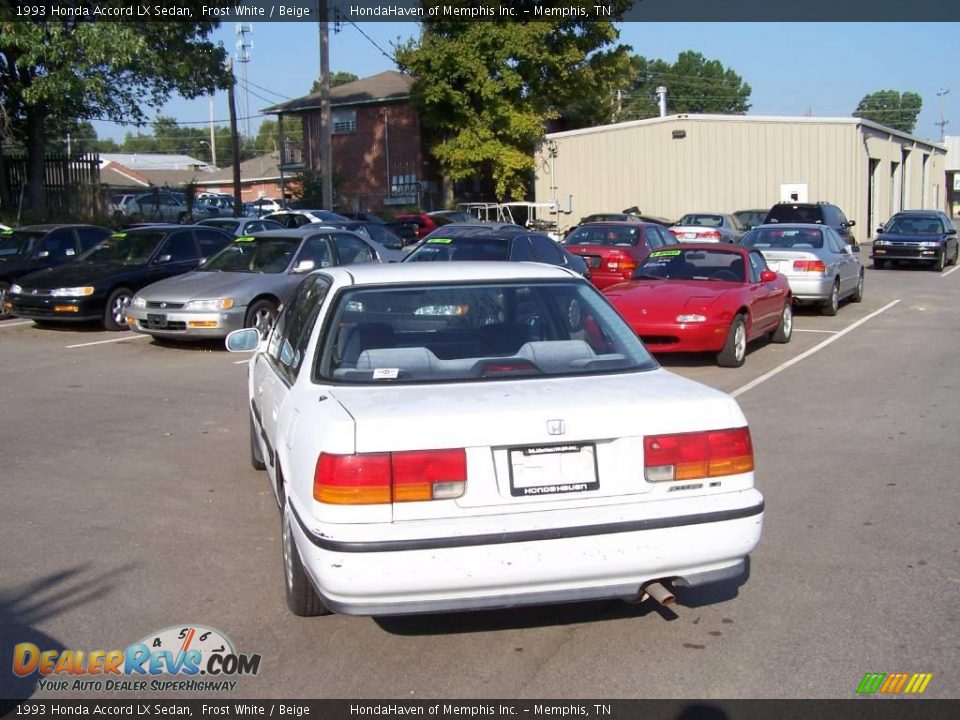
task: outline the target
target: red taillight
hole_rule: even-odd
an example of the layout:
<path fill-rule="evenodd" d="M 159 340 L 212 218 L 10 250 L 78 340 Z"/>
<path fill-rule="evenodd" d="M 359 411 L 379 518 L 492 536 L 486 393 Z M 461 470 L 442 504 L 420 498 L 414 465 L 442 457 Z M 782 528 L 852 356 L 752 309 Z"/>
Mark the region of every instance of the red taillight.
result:
<path fill-rule="evenodd" d="M 466 465 L 465 450 L 461 449 L 343 455 L 320 454 L 316 464 L 313 495 L 317 501 L 329 504 L 373 504 L 455 498 L 463 494 L 466 481 Z"/>
<path fill-rule="evenodd" d="M 669 232 L 676 237 L 680 237 L 683 233 L 681 231 L 673 229 L 669 229 Z"/>
<path fill-rule="evenodd" d="M 809 272 L 826 273 L 826 266 L 821 260 L 795 260 L 793 263 L 793 270 L 799 272 Z"/>
<path fill-rule="evenodd" d="M 718 240 L 721 239 L 721 232 L 714 230 L 704 231 L 699 233 L 699 237 Z"/>
<path fill-rule="evenodd" d="M 644 442 L 645 457 L 644 462 L 646 480 L 652 482 L 700 479 L 742 473 L 752 471 L 754 467 L 752 445 L 748 427 L 732 429 L 645 437 Z"/>

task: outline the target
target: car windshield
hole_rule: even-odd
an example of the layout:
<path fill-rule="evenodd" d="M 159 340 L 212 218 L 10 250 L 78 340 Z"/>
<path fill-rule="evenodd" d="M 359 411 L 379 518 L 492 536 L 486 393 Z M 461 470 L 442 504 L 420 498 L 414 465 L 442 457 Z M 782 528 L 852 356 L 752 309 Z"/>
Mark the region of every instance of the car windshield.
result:
<path fill-rule="evenodd" d="M 198 269 L 204 271 L 263 273 L 278 274 L 284 272 L 289 265 L 301 241 L 299 238 L 261 238 L 251 237 L 239 239 L 201 265 Z"/>
<path fill-rule="evenodd" d="M 337 299 L 327 335 L 318 352 L 317 377 L 335 381 L 363 383 L 451 381 L 607 373 L 653 369 L 658 366 L 623 320 L 592 286 L 581 282 L 560 281 L 556 282 L 515 282 L 346 289 Z"/>
<path fill-rule="evenodd" d="M 10 261 L 27 257 L 33 249 L 40 238 L 44 236 L 45 232 L 27 232 L 20 230 L 5 230 L 0 232 L 0 261 Z"/>
<path fill-rule="evenodd" d="M 653 251 L 635 271 L 633 279 L 651 278 L 708 281 L 719 280 L 737 282 L 745 282 L 745 265 L 742 254 L 735 251 L 720 249 L 689 249 L 672 248 Z"/>
<path fill-rule="evenodd" d="M 734 217 L 743 225 L 756 226 L 762 224 L 766 215 L 766 211 L 741 211 L 734 213 Z"/>
<path fill-rule="evenodd" d="M 109 236 L 99 244 L 79 256 L 77 260 L 95 263 L 106 263 L 110 262 L 128 265 L 140 265 L 147 261 L 161 241 L 167 236 L 165 232 L 155 232 L 115 233 Z"/>
<path fill-rule="evenodd" d="M 820 230 L 811 228 L 806 229 L 790 228 L 763 228 L 753 230 L 744 237 L 742 244 L 746 246 L 761 248 L 798 249 L 822 249 L 824 244 L 823 234 Z"/>
<path fill-rule="evenodd" d="M 719 215 L 691 214 L 685 216 L 679 221 L 678 225 L 685 226 L 694 226 L 721 227 L 723 224 L 723 217 Z"/>
<path fill-rule="evenodd" d="M 928 235 L 939 235 L 944 233 L 942 224 L 939 219 L 919 216 L 902 216 L 900 217 L 895 217 L 890 221 L 884 231 L 890 233 Z"/>
<path fill-rule="evenodd" d="M 404 261 L 415 262 L 445 261 L 456 260 L 486 260 L 501 261 L 507 259 L 508 242 L 502 238 L 463 236 L 455 237 L 434 237 L 428 239 L 408 256 Z"/>
<path fill-rule="evenodd" d="M 563 244 L 568 246 L 579 245 L 610 246 L 632 246 L 638 243 L 638 227 L 602 226 L 580 226 L 564 239 Z"/>

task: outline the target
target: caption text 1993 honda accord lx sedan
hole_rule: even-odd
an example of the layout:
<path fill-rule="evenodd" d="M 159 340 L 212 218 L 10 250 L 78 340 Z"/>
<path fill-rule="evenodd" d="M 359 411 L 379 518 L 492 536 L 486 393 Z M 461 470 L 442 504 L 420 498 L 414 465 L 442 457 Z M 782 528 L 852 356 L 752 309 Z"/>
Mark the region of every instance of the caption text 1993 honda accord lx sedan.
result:
<path fill-rule="evenodd" d="M 310 273 L 264 342 L 255 329 L 237 330 L 226 340 L 231 351 L 256 350 L 248 366 L 252 463 L 267 470 L 282 511 L 282 541 L 288 604 L 294 613 L 380 615 L 490 608 L 608 598 L 672 600 L 670 584 L 695 586 L 740 577 L 761 533 L 764 502 L 754 483 L 753 451 L 746 420 L 733 398 L 661 369 L 619 315 L 594 287 L 568 270 L 535 264 L 475 262 L 353 266 Z"/>

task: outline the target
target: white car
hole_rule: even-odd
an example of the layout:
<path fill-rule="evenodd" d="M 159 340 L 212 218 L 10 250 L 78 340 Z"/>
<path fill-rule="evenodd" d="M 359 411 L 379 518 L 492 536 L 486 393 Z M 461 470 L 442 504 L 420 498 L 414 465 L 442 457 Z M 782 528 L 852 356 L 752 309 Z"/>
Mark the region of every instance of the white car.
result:
<path fill-rule="evenodd" d="M 237 330 L 227 338 L 228 350 L 256 350 L 249 364 L 251 455 L 254 466 L 267 471 L 282 513 L 282 540 L 288 607 L 298 615 L 327 614 L 383 615 L 496 608 L 608 598 L 673 600 L 670 585 L 693 586 L 738 578 L 761 535 L 764 499 L 754 485 L 753 451 L 746 419 L 732 397 L 661 369 L 615 310 L 589 283 L 566 269 L 531 263 L 466 262 L 369 265 L 326 269 L 309 274 L 265 341 L 253 329 Z"/>

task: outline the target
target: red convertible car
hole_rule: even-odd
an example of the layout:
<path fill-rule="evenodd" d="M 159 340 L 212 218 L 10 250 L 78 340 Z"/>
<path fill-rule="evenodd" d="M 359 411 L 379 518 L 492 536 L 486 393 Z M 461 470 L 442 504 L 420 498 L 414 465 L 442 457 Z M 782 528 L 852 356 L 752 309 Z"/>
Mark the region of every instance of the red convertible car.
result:
<path fill-rule="evenodd" d="M 710 244 L 701 244 L 659 249 L 652 252 L 636 270 L 630 281 L 608 287 L 602 291 L 653 353 L 682 352 L 717 352 L 717 363 L 724 367 L 740 367 L 744 362 L 748 342 L 769 333 L 774 343 L 788 343 L 792 334 L 792 299 L 787 278 L 768 268 L 761 252 L 745 247 Z"/>

